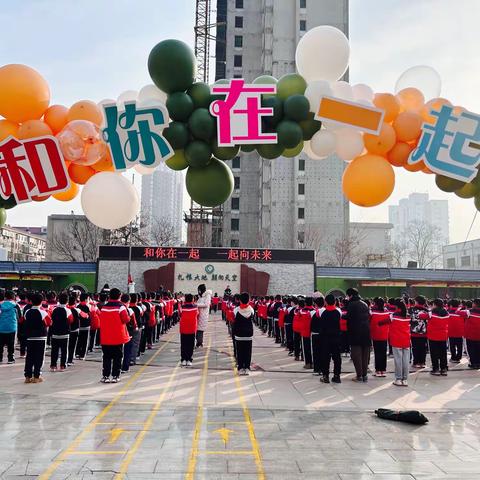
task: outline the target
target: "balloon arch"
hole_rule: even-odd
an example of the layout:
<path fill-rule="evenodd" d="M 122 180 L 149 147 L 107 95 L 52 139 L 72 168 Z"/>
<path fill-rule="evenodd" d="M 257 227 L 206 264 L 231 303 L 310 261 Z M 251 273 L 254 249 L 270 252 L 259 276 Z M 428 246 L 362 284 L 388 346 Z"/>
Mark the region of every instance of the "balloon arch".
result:
<path fill-rule="evenodd" d="M 186 170 L 186 188 L 192 199 L 200 205 L 211 207 L 224 203 L 233 191 L 233 174 L 225 162 L 244 152 L 257 152 L 263 159 L 272 160 L 279 157 L 293 158 L 304 152 L 310 159 L 319 161 L 333 154 L 347 163 L 342 180 L 343 191 L 348 200 L 363 207 L 373 207 L 387 200 L 395 187 L 395 169 L 404 169 L 421 174 L 436 174 L 436 184 L 442 191 L 454 193 L 462 198 L 474 198 L 476 207 L 480 210 L 480 179 L 476 176 L 480 155 L 480 128 L 473 128 L 468 122 L 478 121 L 478 116 L 440 97 L 441 78 L 432 67 L 415 66 L 403 73 L 397 82 L 394 93 L 376 93 L 366 84 L 351 85 L 340 79 L 347 70 L 350 52 L 348 40 L 340 30 L 330 26 L 320 26 L 308 31 L 299 42 L 296 52 L 297 73 L 287 74 L 278 79 L 268 75 L 259 76 L 250 85 L 236 84 L 262 92 L 259 97 L 260 138 L 275 139 L 267 141 L 221 142 L 216 107 L 225 106 L 227 92 L 234 90 L 235 80 L 219 80 L 212 86 L 194 80 L 196 60 L 191 49 L 179 40 L 165 40 L 156 45 L 149 54 L 148 69 L 154 85 L 146 85 L 139 91 L 126 91 L 115 100 L 107 100 L 97 103 L 87 100 L 78 101 L 71 106 L 50 105 L 50 91 L 47 82 L 37 71 L 25 65 L 11 64 L 0 68 L 0 145 L 0 207 L 0 222 L 5 223 L 6 210 L 26 201 L 42 202 L 51 196 L 59 201 L 68 202 L 80 194 L 84 214 L 99 227 L 113 229 L 128 225 L 138 213 L 140 203 L 136 190 L 120 172 L 133 167 L 143 175 L 152 174 L 162 157 L 153 162 L 127 162 L 126 168 L 119 168 L 104 129 L 108 107 L 116 106 L 120 112 L 132 104 L 140 109 L 163 108 L 168 114 L 161 131 L 166 147 L 165 164 L 173 170 Z M 31 159 L 28 167 L 19 167 L 24 158 L 13 154 L 15 148 L 23 146 L 28 152 L 29 140 L 54 138 L 61 154 L 66 181 L 55 190 L 41 187 L 51 178 L 43 172 L 43 184 Z M 447 148 L 442 142 L 435 152 L 434 144 L 440 135 L 454 137 Z M 124 146 L 124 155 L 133 157 L 134 138 L 130 136 Z M 366 126 L 372 115 L 377 115 L 374 128 Z M 328 114 L 323 111 L 329 100 L 331 109 Z"/>

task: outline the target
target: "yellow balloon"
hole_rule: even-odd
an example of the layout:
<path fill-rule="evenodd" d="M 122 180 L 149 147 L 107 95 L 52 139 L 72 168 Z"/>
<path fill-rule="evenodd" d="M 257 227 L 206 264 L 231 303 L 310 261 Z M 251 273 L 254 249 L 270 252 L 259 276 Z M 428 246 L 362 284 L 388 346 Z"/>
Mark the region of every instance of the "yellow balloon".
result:
<path fill-rule="evenodd" d="M 349 201 L 359 206 L 366 207 L 372 207 L 380 204 L 387 200 L 393 191 L 395 184 L 395 174 L 393 168 L 385 158 L 378 155 L 366 154 L 354 159 L 347 167 L 344 172 L 342 181 L 343 193 Z"/>
<path fill-rule="evenodd" d="M 58 193 L 53 195 L 54 198 L 60 201 L 64 201 L 65 202 L 69 201 L 73 199 L 77 196 L 79 192 L 79 188 L 77 184 L 71 181 L 71 185 L 69 189 L 63 192 Z"/>
<path fill-rule="evenodd" d="M 40 119 L 48 108 L 50 100 L 50 92 L 48 84 L 44 78 L 35 70 L 25 65 L 15 64 L 9 64 L 0 68 L 0 115 L 13 122 L 20 123 L 29 120 Z"/>

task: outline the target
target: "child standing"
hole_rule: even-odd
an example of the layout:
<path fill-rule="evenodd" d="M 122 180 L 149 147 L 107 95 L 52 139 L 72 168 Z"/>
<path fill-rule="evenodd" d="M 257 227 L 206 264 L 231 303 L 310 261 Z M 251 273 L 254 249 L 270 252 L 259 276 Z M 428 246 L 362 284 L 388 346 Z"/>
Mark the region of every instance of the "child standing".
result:
<path fill-rule="evenodd" d="M 191 367 L 193 360 L 193 353 L 195 344 L 195 340 L 197 328 L 198 312 L 198 308 L 193 302 L 193 294 L 185 294 L 185 304 L 183 305 L 180 320 L 181 359 L 181 367 Z"/>
<path fill-rule="evenodd" d="M 249 375 L 251 363 L 253 334 L 253 324 L 254 310 L 249 304 L 249 294 L 245 292 L 240 295 L 240 304 L 234 311 L 235 319 L 233 325 L 234 342 L 236 343 L 237 367 L 240 375 Z"/>
<path fill-rule="evenodd" d="M 5 295 L 0 291 L 0 364 L 3 360 L 4 345 L 7 347 L 8 364 L 12 364 L 15 363 L 14 353 L 15 345 L 15 337 L 19 318 L 17 306 L 14 301 L 14 293 L 11 291 L 7 291 Z"/>
<path fill-rule="evenodd" d="M 51 334 L 51 356 L 50 371 L 54 372 L 57 371 L 57 363 L 60 352 L 60 370 L 63 371 L 66 369 L 68 344 L 70 332 L 70 325 L 73 321 L 73 315 L 71 311 L 67 306 L 68 301 L 68 297 L 67 293 L 61 293 L 58 298 L 59 301 L 59 305 L 53 309 L 51 316 L 52 324 L 50 328 Z"/>
<path fill-rule="evenodd" d="M 373 346 L 375 363 L 375 377 L 386 377 L 387 359 L 387 352 L 389 332 L 389 325 L 391 322 L 391 313 L 385 309 L 384 299 L 380 297 L 376 297 L 373 302 L 373 306 L 371 310 L 371 320 L 370 325 L 372 342 Z"/>
<path fill-rule="evenodd" d="M 410 319 L 404 301 L 399 298 L 394 301 L 396 310 L 393 314 L 389 332 L 390 338 L 390 345 L 392 346 L 395 369 L 395 381 L 392 383 L 396 386 L 408 386 L 409 361 L 410 355 Z"/>

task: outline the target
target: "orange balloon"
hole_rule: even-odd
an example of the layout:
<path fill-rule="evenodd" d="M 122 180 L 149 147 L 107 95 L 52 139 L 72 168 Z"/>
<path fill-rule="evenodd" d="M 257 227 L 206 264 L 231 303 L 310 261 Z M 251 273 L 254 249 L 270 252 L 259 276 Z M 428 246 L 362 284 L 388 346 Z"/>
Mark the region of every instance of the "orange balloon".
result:
<path fill-rule="evenodd" d="M 408 164 L 404 165 L 405 170 L 406 170 L 410 172 L 417 172 L 421 171 L 426 168 L 425 162 L 421 161 L 413 165 Z"/>
<path fill-rule="evenodd" d="M 396 137 L 395 132 L 392 126 L 384 122 L 379 135 L 369 134 L 364 134 L 364 141 L 365 147 L 367 151 L 373 154 L 380 155 L 385 155 L 388 151 L 392 149 L 396 142 Z"/>
<path fill-rule="evenodd" d="M 68 168 L 68 173 L 72 181 L 78 184 L 84 185 L 90 177 L 97 173 L 94 169 L 89 166 L 84 166 L 73 163 L 72 162 Z"/>
<path fill-rule="evenodd" d="M 407 111 L 420 112 L 424 106 L 425 100 L 423 93 L 419 90 L 412 87 L 407 88 L 403 89 L 397 93 L 397 97 L 401 105 L 401 111 Z"/>
<path fill-rule="evenodd" d="M 111 157 L 110 151 L 107 147 L 107 153 L 104 159 L 103 159 L 96 163 L 90 166 L 98 172 L 103 171 L 115 171 Z"/>
<path fill-rule="evenodd" d="M 77 184 L 73 182 L 71 182 L 71 184 L 70 188 L 63 192 L 58 193 L 53 195 L 54 198 L 60 201 L 62 201 L 66 202 L 71 200 L 75 198 L 79 192 L 79 188 Z"/>
<path fill-rule="evenodd" d="M 10 135 L 16 138 L 18 138 L 18 134 L 19 126 L 17 123 L 12 122 L 8 120 L 2 120 L 4 119 L 0 120 L 0 141 L 2 141 Z"/>
<path fill-rule="evenodd" d="M 424 106 L 421 113 L 424 121 L 432 124 L 436 122 L 437 117 L 432 116 L 430 113 L 433 110 L 439 111 L 443 105 L 453 106 L 450 101 L 442 97 L 438 97 L 430 100 Z"/>
<path fill-rule="evenodd" d="M 103 115 L 101 109 L 93 102 L 88 100 L 84 100 L 76 103 L 71 106 L 68 113 L 67 118 L 68 123 L 73 120 L 87 120 L 92 122 L 99 126 L 103 123 Z"/>
<path fill-rule="evenodd" d="M 28 120 L 19 127 L 18 134 L 18 139 L 25 139 L 44 136 L 49 135 L 53 135 L 51 128 L 47 124 L 41 120 Z"/>
<path fill-rule="evenodd" d="M 359 206 L 366 207 L 370 207 L 378 205 L 387 200 L 393 191 L 395 184 L 395 174 L 393 168 L 385 158 L 377 155 L 366 154 L 355 158 L 352 162 L 350 162 L 344 172 L 342 180 L 342 185 L 344 194 L 349 201 Z"/>
<path fill-rule="evenodd" d="M 40 119 L 48 107 L 50 100 L 50 92 L 48 84 L 44 78 L 35 70 L 25 65 L 15 64 L 9 64 L 0 68 L 0 115 L 13 122 L 19 123 L 33 119 Z"/>
<path fill-rule="evenodd" d="M 56 134 L 61 131 L 67 122 L 67 117 L 69 110 L 68 108 L 62 105 L 51 105 L 47 110 L 44 115 L 44 122 L 49 125 L 54 134 Z"/>
<path fill-rule="evenodd" d="M 420 137 L 423 120 L 420 114 L 408 111 L 399 114 L 393 124 L 396 134 L 398 140 L 406 142 L 410 142 L 414 141 Z"/>
<path fill-rule="evenodd" d="M 429 168 L 425 166 L 426 167 L 422 169 L 422 172 L 426 174 L 434 174 L 434 172 L 429 169 Z"/>
<path fill-rule="evenodd" d="M 414 147 L 404 142 L 397 142 L 393 148 L 389 151 L 387 155 L 387 159 L 392 166 L 401 167 L 407 164 L 409 156 Z"/>
<path fill-rule="evenodd" d="M 47 196 L 32 196 L 32 200 L 36 202 L 41 202 L 46 201 L 49 197 L 50 199 L 50 195 L 45 195 Z"/>
<path fill-rule="evenodd" d="M 400 103 L 396 96 L 388 93 L 376 93 L 373 102 L 376 107 L 385 110 L 384 122 L 390 123 L 396 118 L 400 111 Z"/>

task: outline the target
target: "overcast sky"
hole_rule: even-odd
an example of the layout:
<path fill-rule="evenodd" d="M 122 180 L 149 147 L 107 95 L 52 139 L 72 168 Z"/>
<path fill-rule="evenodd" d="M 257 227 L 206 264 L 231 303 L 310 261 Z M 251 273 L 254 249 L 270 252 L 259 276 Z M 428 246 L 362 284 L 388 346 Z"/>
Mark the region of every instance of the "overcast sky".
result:
<path fill-rule="evenodd" d="M 179 38 L 193 45 L 193 35 L 195 0 L 23 0 L 19 2 L 2 2 L 0 17 L 2 28 L 0 47 L 0 64 L 23 63 L 38 69 L 50 84 L 53 102 L 68 105 L 82 99 L 101 100 L 105 98 L 115 98 L 125 90 L 137 90 L 150 82 L 146 62 L 151 48 L 162 39 Z M 392 92 L 399 74 L 413 65 L 426 64 L 438 69 L 443 81 L 442 95 L 474 112 L 480 112 L 478 46 L 480 42 L 479 16 L 480 4 L 479 0 L 350 0 L 350 30 L 351 48 L 350 83 L 367 83 L 376 91 Z M 428 192 L 431 198 L 450 200 L 450 237 L 453 242 L 464 241 L 475 212 L 472 201 L 459 199 L 453 194 L 445 194 L 436 188 L 432 175 L 396 170 L 397 178 L 395 192 L 384 205 L 370 209 L 351 206 L 351 219 L 355 221 L 388 221 L 388 204 L 394 204 L 412 192 Z M 81 212 L 79 200 L 66 203 L 50 200 L 40 204 L 33 203 L 17 207 L 8 213 L 8 223 L 15 225 L 45 225 L 47 214 L 54 213 Z M 480 218 L 475 223 L 470 239 L 480 237 Z M 141 186 L 138 177 L 135 185 Z"/>

